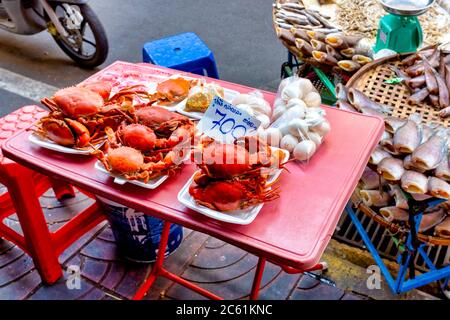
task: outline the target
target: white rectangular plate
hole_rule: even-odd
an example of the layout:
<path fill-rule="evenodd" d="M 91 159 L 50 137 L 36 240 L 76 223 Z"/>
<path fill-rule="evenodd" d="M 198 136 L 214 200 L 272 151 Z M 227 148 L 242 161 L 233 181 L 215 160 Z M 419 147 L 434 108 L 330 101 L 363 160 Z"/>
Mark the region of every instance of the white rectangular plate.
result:
<path fill-rule="evenodd" d="M 195 173 L 184 186 L 181 190 L 178 195 L 178 199 L 182 204 L 191 209 L 197 212 L 214 219 L 225 222 L 230 223 L 243 225 L 250 224 L 256 217 L 265 203 L 262 203 L 244 210 L 239 210 L 226 212 L 222 212 L 211 209 L 201 205 L 198 205 L 194 199 L 189 193 L 189 187 L 193 181 Z"/>
<path fill-rule="evenodd" d="M 94 152 L 94 149 L 90 147 L 88 147 L 84 149 L 79 149 L 66 147 L 59 145 L 52 141 L 48 139 L 44 139 L 33 133 L 31 134 L 30 134 L 28 139 L 32 143 L 41 147 L 62 153 L 70 154 L 85 155 L 90 155 L 93 150 Z M 103 143 L 103 142 L 96 145 L 94 145 L 94 148 L 99 148 Z"/>
<path fill-rule="evenodd" d="M 227 212 L 220 212 L 201 205 L 198 205 L 194 199 L 189 193 L 189 186 L 192 184 L 195 174 L 194 174 L 181 190 L 178 195 L 178 200 L 187 207 L 197 212 L 217 220 L 229 223 L 245 225 L 251 223 L 256 217 L 265 203 L 262 203 L 244 210 L 239 210 Z M 270 184 L 277 180 L 283 170 L 279 169 L 267 179 L 267 183 Z M 283 149 L 279 149 L 283 152 L 284 156 L 281 162 L 283 163 L 287 161 L 290 155 L 288 151 Z M 279 148 L 272 147 L 272 149 L 277 149 Z"/>
<path fill-rule="evenodd" d="M 184 110 L 186 105 L 187 99 L 185 99 L 177 104 L 176 107 L 176 112 L 194 119 L 198 119 L 198 120 L 202 118 L 204 114 L 203 112 L 189 112 Z M 240 93 L 237 91 L 225 88 L 224 89 L 224 99 L 228 102 L 230 102 Z"/>
<path fill-rule="evenodd" d="M 150 189 L 154 189 L 161 185 L 166 179 L 167 181 L 168 176 L 162 176 L 158 178 L 149 180 L 146 184 L 142 181 L 136 180 L 128 180 L 117 175 L 113 174 L 104 168 L 103 164 L 99 161 L 98 160 L 95 164 L 95 168 L 100 171 L 109 175 L 114 178 L 114 182 L 120 185 L 125 185 L 123 184 L 128 183 L 136 185 L 145 188 Z"/>

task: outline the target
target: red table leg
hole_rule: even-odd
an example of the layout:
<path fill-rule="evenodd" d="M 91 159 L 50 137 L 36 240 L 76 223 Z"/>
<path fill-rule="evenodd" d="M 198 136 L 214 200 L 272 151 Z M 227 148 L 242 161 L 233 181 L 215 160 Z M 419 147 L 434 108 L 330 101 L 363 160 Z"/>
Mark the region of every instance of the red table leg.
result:
<path fill-rule="evenodd" d="M 157 258 L 150 274 L 138 290 L 132 300 L 141 300 L 146 294 L 151 287 L 158 276 L 162 276 L 180 284 L 208 298 L 216 300 L 221 300 L 222 298 L 200 287 L 195 285 L 188 281 L 170 272 L 163 268 L 163 265 L 165 257 L 165 253 L 169 236 L 171 223 L 166 221 L 165 220 L 158 251 Z"/>
<path fill-rule="evenodd" d="M 255 300 L 258 298 L 260 286 L 264 271 L 266 259 L 261 257 L 259 257 L 259 258 L 254 279 L 251 292 L 250 297 L 251 300 Z"/>
<path fill-rule="evenodd" d="M 57 281 L 62 275 L 62 270 L 52 242 L 52 238 L 47 226 L 36 192 L 33 177 L 33 172 L 21 166 L 15 166 L 14 170 L 8 170 L 7 188 L 10 196 L 13 201 L 25 239 L 28 251 L 33 258 L 34 263 L 42 278 L 45 283 L 51 284 Z"/>

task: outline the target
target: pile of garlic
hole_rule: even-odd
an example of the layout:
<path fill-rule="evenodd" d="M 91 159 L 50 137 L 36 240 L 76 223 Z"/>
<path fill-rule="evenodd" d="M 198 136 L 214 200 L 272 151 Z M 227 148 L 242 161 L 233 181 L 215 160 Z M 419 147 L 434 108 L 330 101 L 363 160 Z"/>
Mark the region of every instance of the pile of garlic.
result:
<path fill-rule="evenodd" d="M 232 104 L 240 109 L 245 111 L 260 121 L 261 123 L 260 127 L 264 129 L 268 128 L 270 126 L 272 114 L 272 110 L 270 104 L 264 98 L 263 94 L 260 91 L 256 90 L 246 94 L 239 94 L 232 100 Z"/>
<path fill-rule="evenodd" d="M 330 124 L 325 118 L 325 110 L 320 108 L 321 102 L 321 98 L 312 84 L 310 80 L 295 76 L 284 79 L 280 84 L 278 91 L 277 97 L 274 103 L 274 109 L 271 121 L 273 123 L 266 129 L 259 129 L 258 134 L 262 139 L 266 139 L 271 146 L 279 147 L 287 150 L 292 153 L 294 158 L 301 161 L 309 160 L 313 156 L 327 134 L 330 130 Z"/>

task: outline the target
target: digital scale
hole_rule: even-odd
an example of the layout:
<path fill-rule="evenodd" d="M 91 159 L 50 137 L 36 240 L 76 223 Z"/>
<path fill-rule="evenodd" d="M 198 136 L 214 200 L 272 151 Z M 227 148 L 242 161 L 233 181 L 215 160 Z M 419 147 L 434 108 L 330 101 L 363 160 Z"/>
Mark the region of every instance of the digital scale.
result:
<path fill-rule="evenodd" d="M 423 39 L 422 29 L 418 20 L 418 16 L 426 12 L 433 4 L 436 0 L 380 0 L 381 5 L 388 14 L 381 19 L 377 35 L 376 44 L 373 51 L 377 52 L 382 49 L 389 49 L 398 53 L 415 52 L 421 46 Z"/>

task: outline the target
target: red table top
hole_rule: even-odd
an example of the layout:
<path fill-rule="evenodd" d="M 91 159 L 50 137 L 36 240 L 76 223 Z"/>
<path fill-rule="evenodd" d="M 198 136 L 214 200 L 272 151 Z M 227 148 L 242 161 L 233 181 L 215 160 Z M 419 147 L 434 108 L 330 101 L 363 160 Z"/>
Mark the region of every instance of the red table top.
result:
<path fill-rule="evenodd" d="M 332 235 L 339 218 L 357 183 L 372 151 L 378 142 L 385 126 L 381 118 L 352 113 L 324 106 L 331 126 L 331 131 L 309 164 L 290 163 L 286 166 L 288 170 L 283 172 L 279 181 L 281 188 L 281 198 L 266 204 L 253 222 L 244 226 L 224 223 L 204 216 L 185 207 L 177 201 L 177 194 L 196 169 L 194 165 L 186 165 L 180 174 L 170 178 L 154 191 L 128 184 L 121 186 L 113 183 L 112 178 L 94 168 L 95 159 L 91 157 L 61 154 L 32 145 L 28 140 L 29 132 L 22 131 L 7 140 L 2 147 L 5 156 L 23 165 L 50 176 L 61 178 L 88 191 L 152 215 L 216 237 L 250 252 L 288 266 L 307 269 L 317 264 Z M 156 73 L 171 74 L 177 71 L 150 65 L 147 66 L 117 62 L 92 77 L 97 78 L 109 73 L 124 70 L 133 70 L 151 74 Z M 221 81 L 213 80 L 228 88 L 243 92 L 247 92 L 255 89 Z M 275 94 L 264 92 L 268 101 L 272 103 Z"/>

